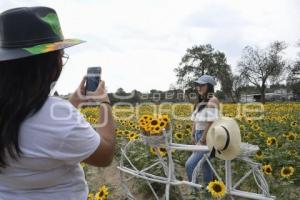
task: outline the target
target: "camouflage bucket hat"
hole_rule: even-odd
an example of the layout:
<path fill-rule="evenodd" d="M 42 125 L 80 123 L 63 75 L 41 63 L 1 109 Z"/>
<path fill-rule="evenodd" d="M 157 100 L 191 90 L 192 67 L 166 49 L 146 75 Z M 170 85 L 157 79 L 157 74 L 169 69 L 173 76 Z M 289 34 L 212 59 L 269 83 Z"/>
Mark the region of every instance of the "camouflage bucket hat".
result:
<path fill-rule="evenodd" d="M 63 49 L 85 42 L 78 39 L 64 39 L 57 14 L 53 9 L 46 7 L 21 7 L 8 10 L 0 14 L 0 61 L 5 61 L 28 57 L 49 52 Z"/>

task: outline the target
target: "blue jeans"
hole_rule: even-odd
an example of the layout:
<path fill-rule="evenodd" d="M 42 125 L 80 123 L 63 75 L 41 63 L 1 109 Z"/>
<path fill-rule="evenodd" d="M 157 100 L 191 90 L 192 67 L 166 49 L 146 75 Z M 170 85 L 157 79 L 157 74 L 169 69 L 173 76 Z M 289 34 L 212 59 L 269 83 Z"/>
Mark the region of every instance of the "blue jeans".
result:
<path fill-rule="evenodd" d="M 192 179 L 192 175 L 194 170 L 198 163 L 202 158 L 205 153 L 207 153 L 208 152 L 198 151 L 194 151 L 191 156 L 190 156 L 186 162 L 185 166 L 188 177 L 188 179 L 191 183 Z M 204 162 L 202 167 L 204 176 L 203 179 L 204 179 L 204 183 L 207 184 L 211 181 L 213 180 L 213 172 L 208 163 L 206 162 Z M 197 142 L 201 139 L 202 135 L 202 131 L 200 130 L 196 130 L 194 134 L 195 141 Z"/>

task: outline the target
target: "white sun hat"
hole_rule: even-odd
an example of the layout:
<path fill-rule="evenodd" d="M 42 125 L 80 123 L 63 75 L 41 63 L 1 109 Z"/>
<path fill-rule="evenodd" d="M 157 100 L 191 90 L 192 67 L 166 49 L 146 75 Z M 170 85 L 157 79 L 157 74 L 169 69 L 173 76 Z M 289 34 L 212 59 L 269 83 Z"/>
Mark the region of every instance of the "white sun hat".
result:
<path fill-rule="evenodd" d="M 210 127 L 207 133 L 207 139 L 206 137 L 208 147 L 211 152 L 211 156 L 213 157 L 215 156 L 221 159 L 226 160 L 231 160 L 235 158 L 240 152 L 241 138 L 240 129 L 238 124 L 234 119 L 227 117 L 223 117 L 224 116 L 221 117 L 215 121 L 213 123 Z"/>

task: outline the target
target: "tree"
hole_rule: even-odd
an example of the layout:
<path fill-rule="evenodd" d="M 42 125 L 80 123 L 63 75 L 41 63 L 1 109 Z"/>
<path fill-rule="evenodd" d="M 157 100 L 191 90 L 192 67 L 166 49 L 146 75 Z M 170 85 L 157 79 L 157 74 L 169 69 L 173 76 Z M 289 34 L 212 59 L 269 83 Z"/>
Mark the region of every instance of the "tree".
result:
<path fill-rule="evenodd" d="M 141 101 L 141 92 L 137 90 L 133 90 L 132 92 L 133 96 L 132 101 L 134 103 L 140 103 Z"/>
<path fill-rule="evenodd" d="M 123 88 L 119 88 L 116 90 L 116 94 L 122 96 L 122 95 L 126 95 L 126 93 L 124 89 Z"/>
<path fill-rule="evenodd" d="M 289 87 L 292 91 L 294 95 L 296 95 L 300 96 L 300 61 L 297 61 L 291 70 L 289 75 L 288 78 L 287 82 Z"/>
<path fill-rule="evenodd" d="M 245 80 L 241 76 L 235 75 L 234 77 L 233 75 L 232 87 L 233 95 L 236 103 L 237 102 L 238 102 L 241 97 L 241 94 L 244 88 L 245 84 Z"/>
<path fill-rule="evenodd" d="M 177 83 L 182 86 L 183 89 L 187 89 L 194 88 L 194 81 L 202 75 L 207 74 L 214 76 L 221 82 L 221 86 L 223 91 L 226 95 L 231 96 L 232 92 L 232 77 L 233 77 L 230 66 L 227 63 L 226 55 L 222 52 L 214 50 L 214 48 L 209 44 L 204 45 L 194 46 L 188 49 L 186 53 L 182 58 L 181 63 L 180 61 L 179 67 L 175 68 L 175 72 L 177 77 Z"/>
<path fill-rule="evenodd" d="M 290 88 L 294 95 L 300 95 L 300 51 L 298 54 L 298 61 L 297 59 L 293 66 L 289 67 L 289 74 L 287 78 L 287 82 L 288 88 Z M 299 40 L 298 46 L 300 47 L 300 42 Z"/>
<path fill-rule="evenodd" d="M 267 81 L 272 81 L 279 80 L 281 76 L 284 72 L 286 64 L 286 62 L 281 55 L 287 46 L 284 42 L 275 41 L 270 44 L 270 46 L 265 49 L 261 49 L 248 46 L 244 48 L 242 57 L 238 64 L 240 73 L 242 77 L 250 83 L 257 87 L 260 92 L 260 99 L 262 103 L 265 103 L 265 92 L 267 84 Z"/>

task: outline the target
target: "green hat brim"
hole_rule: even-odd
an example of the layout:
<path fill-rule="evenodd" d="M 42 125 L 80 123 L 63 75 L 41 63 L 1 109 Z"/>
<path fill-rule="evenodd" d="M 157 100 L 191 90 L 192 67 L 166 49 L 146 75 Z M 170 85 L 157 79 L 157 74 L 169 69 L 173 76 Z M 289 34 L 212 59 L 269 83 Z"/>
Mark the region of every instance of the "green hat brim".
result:
<path fill-rule="evenodd" d="M 77 39 L 67 39 L 60 41 L 51 43 L 35 45 L 35 46 L 23 48 L 0 48 L 0 61 L 7 61 L 12 60 L 29 57 L 32 56 L 46 53 L 58 50 L 60 50 L 77 45 L 85 42 L 85 41 Z"/>

